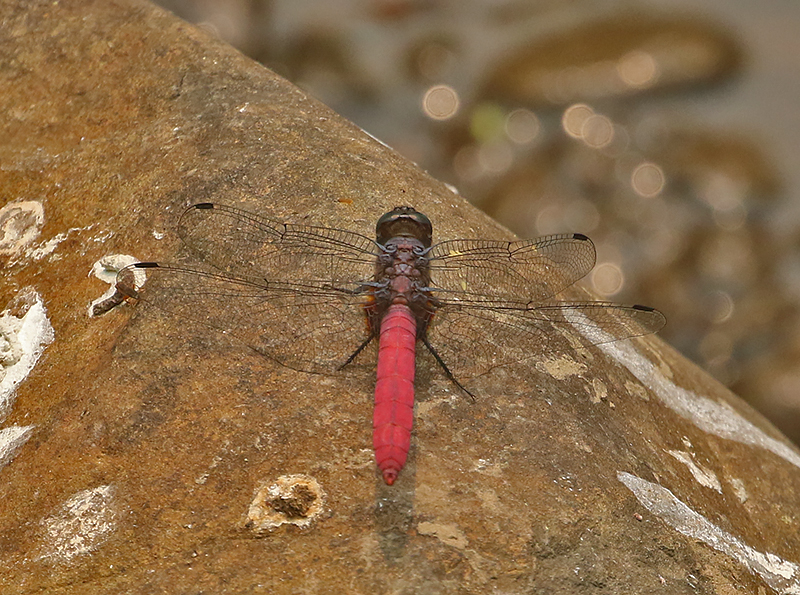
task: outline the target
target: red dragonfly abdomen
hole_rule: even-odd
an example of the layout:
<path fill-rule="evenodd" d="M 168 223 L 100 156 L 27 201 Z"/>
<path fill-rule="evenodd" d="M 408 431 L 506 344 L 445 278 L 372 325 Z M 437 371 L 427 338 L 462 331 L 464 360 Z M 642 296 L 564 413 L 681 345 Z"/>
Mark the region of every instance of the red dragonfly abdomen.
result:
<path fill-rule="evenodd" d="M 415 366 L 416 322 L 412 313 L 405 304 L 392 304 L 381 322 L 373 427 L 373 443 L 377 465 L 381 469 L 385 483 L 391 486 L 405 464 L 410 445 L 410 438 L 413 422 Z"/>

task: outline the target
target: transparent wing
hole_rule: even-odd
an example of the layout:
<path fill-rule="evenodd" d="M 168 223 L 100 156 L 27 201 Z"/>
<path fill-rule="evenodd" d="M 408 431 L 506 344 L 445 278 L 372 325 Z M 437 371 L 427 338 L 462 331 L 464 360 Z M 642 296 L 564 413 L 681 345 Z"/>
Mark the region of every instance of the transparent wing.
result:
<path fill-rule="evenodd" d="M 331 228 L 283 224 L 234 207 L 203 202 L 188 209 L 181 217 L 178 234 L 203 262 L 199 267 L 138 262 L 118 275 L 118 288 L 126 296 L 147 301 L 183 320 L 193 320 L 235 337 L 256 350 L 291 368 L 313 372 L 331 372 L 337 369 L 370 338 L 364 308 L 373 300 L 375 261 L 382 248 L 364 235 Z M 575 234 L 551 236 L 528 241 L 453 240 L 434 245 L 430 251 L 431 289 L 440 305 L 428 330 L 428 339 L 458 380 L 481 375 L 494 368 L 526 362 L 545 353 L 623 339 L 657 331 L 665 324 L 663 315 L 648 308 L 599 302 L 561 303 L 551 298 L 586 274 L 595 263 L 595 248 L 586 236 Z M 374 355 L 364 354 L 344 370 L 374 365 Z M 148 274 L 147 284 L 140 290 L 135 274 Z"/>
<path fill-rule="evenodd" d="M 179 221 L 178 234 L 201 260 L 224 272 L 239 277 L 261 277 L 269 280 L 287 278 L 323 281 L 333 284 L 346 284 L 371 280 L 374 273 L 375 261 L 380 249 L 374 241 L 363 235 L 339 229 L 281 223 L 234 207 L 212 203 L 199 203 L 186 210 Z"/>
<path fill-rule="evenodd" d="M 184 321 L 199 323 L 236 338 L 255 350 L 293 369 L 318 373 L 331 373 L 344 363 L 369 336 L 363 305 L 370 299 L 370 289 L 357 284 L 337 285 L 319 281 L 281 282 L 250 277 L 234 276 L 210 269 L 153 263 L 137 263 L 120 270 L 117 279 L 117 289 L 128 297 L 150 303 Z M 147 282 L 139 290 L 141 270 L 147 274 Z M 347 370 L 353 371 L 360 367 L 355 363 L 347 366 Z M 366 356 L 366 363 L 375 364 Z"/>
<path fill-rule="evenodd" d="M 663 327 L 666 321 L 661 312 L 642 306 L 627 306 L 604 302 L 552 302 L 543 304 L 503 302 L 476 301 L 445 303 L 436 312 L 428 333 L 431 344 L 457 379 L 467 379 L 484 374 L 495 368 L 536 362 L 535 358 L 551 353 L 571 350 L 653 333 Z"/>
<path fill-rule="evenodd" d="M 514 241 L 474 240 L 460 239 L 442 242 L 432 247 L 430 251 L 430 266 L 433 289 L 443 298 L 457 296 L 518 301 L 543 301 L 549 299 L 584 276 L 593 268 L 595 261 L 595 248 L 590 239 L 580 234 L 546 236 L 533 240 Z"/>

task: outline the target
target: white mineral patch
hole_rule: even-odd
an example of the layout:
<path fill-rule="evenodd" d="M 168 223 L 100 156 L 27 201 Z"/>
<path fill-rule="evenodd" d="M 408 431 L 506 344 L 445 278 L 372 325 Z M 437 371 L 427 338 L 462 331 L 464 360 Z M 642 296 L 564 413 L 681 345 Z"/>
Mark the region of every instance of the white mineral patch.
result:
<path fill-rule="evenodd" d="M 729 481 L 732 487 L 737 498 L 742 503 L 746 502 L 749 498 L 744 482 L 740 479 L 736 478 L 731 478 Z"/>
<path fill-rule="evenodd" d="M 34 426 L 13 426 L 6 428 L 0 429 L 0 470 L 13 459 L 17 452 L 28 439 Z"/>
<path fill-rule="evenodd" d="M 317 480 L 308 475 L 300 474 L 283 475 L 271 484 L 263 484 L 257 491 L 248 511 L 246 526 L 260 535 L 285 524 L 293 524 L 299 527 L 307 527 L 324 512 L 325 494 Z"/>
<path fill-rule="evenodd" d="M 681 501 L 669 490 L 655 483 L 649 482 L 631 474 L 619 471 L 617 477 L 635 496 L 639 502 L 653 514 L 683 535 L 703 542 L 714 549 L 727 555 L 744 565 L 752 572 L 758 575 L 774 590 L 784 595 L 800 595 L 800 568 L 797 564 L 785 560 L 774 554 L 761 552 L 746 544 L 738 538 L 715 525 Z"/>
<path fill-rule="evenodd" d="M 459 188 L 454 185 L 449 183 L 445 183 L 445 185 L 453 194 L 461 196 L 460 195 L 460 193 L 458 189 Z"/>
<path fill-rule="evenodd" d="M 117 273 L 126 266 L 138 262 L 138 259 L 130 255 L 122 254 L 115 254 L 104 256 L 94 263 L 89 275 L 94 275 L 99 279 L 113 286 L 116 280 Z M 143 284 L 145 276 L 144 270 L 135 270 L 137 288 Z"/>
<path fill-rule="evenodd" d="M 6 205 L 0 209 L 0 256 L 7 256 L 9 264 L 14 264 L 22 258 L 29 258 L 33 260 L 39 260 L 54 253 L 57 247 L 74 232 L 88 231 L 93 228 L 95 224 L 84 227 L 74 227 L 36 245 L 45 221 L 43 204 L 38 201 L 18 201 Z M 114 232 L 105 232 L 97 235 L 90 240 L 96 242 L 102 242 L 112 236 Z"/>
<path fill-rule="evenodd" d="M 586 371 L 586 366 L 568 357 L 560 357 L 553 359 L 545 359 L 537 363 L 536 367 L 541 369 L 555 378 L 559 380 L 563 380 L 571 376 L 579 375 Z"/>
<path fill-rule="evenodd" d="M 363 129 L 361 129 L 361 131 L 374 140 L 385 147 L 393 151 L 395 151 L 395 149 L 379 138 L 375 136 L 369 132 Z"/>
<path fill-rule="evenodd" d="M 669 450 L 668 453 L 686 466 L 689 471 L 696 481 L 702 485 L 716 491 L 721 494 L 722 490 L 720 482 L 715 473 L 711 470 L 702 466 L 695 462 L 691 454 L 685 451 Z"/>
<path fill-rule="evenodd" d="M 590 398 L 593 403 L 598 403 L 607 400 L 608 396 L 608 390 L 606 385 L 599 379 L 596 378 L 592 380 L 592 392 Z"/>
<path fill-rule="evenodd" d="M 769 451 L 796 466 L 800 467 L 800 455 L 790 446 L 769 436 L 756 426 L 745 419 L 729 405 L 723 402 L 718 402 L 678 386 L 660 372 L 656 366 L 636 350 L 630 341 L 611 342 L 611 337 L 596 329 L 586 330 L 591 326 L 577 322 L 575 326 L 579 331 L 586 332 L 585 336 L 593 340 L 609 341 L 597 345 L 601 350 L 627 368 L 638 380 L 658 397 L 663 404 L 707 433 L 748 445 L 762 448 Z"/>
<path fill-rule="evenodd" d="M 9 203 L 0 209 L 0 255 L 9 257 L 13 260 L 16 256 L 20 254 L 38 238 L 44 223 L 44 209 L 40 201 L 20 201 Z"/>
<path fill-rule="evenodd" d="M 443 543 L 459 549 L 464 549 L 468 544 L 468 540 L 465 534 L 456 525 L 423 521 L 417 524 L 417 532 L 422 535 L 432 536 L 437 538 Z"/>
<path fill-rule="evenodd" d="M 53 253 L 60 243 L 67 239 L 69 232 L 75 230 L 75 227 L 67 232 L 62 232 L 54 236 L 50 239 L 42 243 L 28 253 L 28 256 L 34 260 L 39 260 Z"/>
<path fill-rule="evenodd" d="M 637 382 L 629 381 L 625 381 L 624 385 L 627 393 L 637 397 L 644 401 L 649 401 L 649 394 L 646 388 Z"/>
<path fill-rule="evenodd" d="M 47 317 L 47 313 L 40 296 L 31 288 L 25 288 L 18 293 L 16 298 L 29 304 L 27 311 L 21 318 L 17 318 L 7 310 L 0 313 L 0 373 L 0 423 L 6 418 L 13 404 L 16 389 L 31 371 L 45 348 L 54 338 L 54 331 Z"/>
<path fill-rule="evenodd" d="M 42 548 L 43 552 L 38 558 L 59 562 L 68 562 L 76 556 L 89 554 L 106 541 L 115 529 L 116 513 L 113 506 L 113 488 L 109 485 L 102 485 L 95 488 L 81 491 L 70 497 L 56 514 L 43 520 L 44 535 Z"/>
<path fill-rule="evenodd" d="M 72 233 L 91 230 L 94 226 L 94 224 L 83 227 L 77 227 L 69 228 L 66 232 L 62 232 L 56 235 L 52 238 L 43 242 L 36 247 L 28 251 L 27 256 L 34 260 L 39 260 L 54 253 L 59 244 L 68 238 Z M 112 231 L 101 232 L 90 238 L 89 241 L 97 243 L 101 243 L 113 236 L 113 232 Z M 59 259 L 61 255 L 54 255 L 54 259 Z"/>

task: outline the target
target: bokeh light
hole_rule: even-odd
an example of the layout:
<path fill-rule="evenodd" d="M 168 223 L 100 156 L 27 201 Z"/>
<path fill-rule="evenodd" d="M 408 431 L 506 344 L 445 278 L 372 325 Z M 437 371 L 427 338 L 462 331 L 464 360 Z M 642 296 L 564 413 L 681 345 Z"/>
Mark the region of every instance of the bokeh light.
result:
<path fill-rule="evenodd" d="M 614 127 L 611 121 L 608 117 L 597 114 L 593 114 L 584 121 L 581 131 L 581 136 L 584 142 L 589 146 L 597 149 L 606 147 L 613 141 L 614 135 Z"/>
<path fill-rule="evenodd" d="M 487 143 L 492 142 L 505 135 L 505 130 L 506 116 L 502 108 L 496 104 L 489 102 L 485 102 L 477 105 L 470 115 L 470 133 L 475 140 L 480 143 Z"/>
<path fill-rule="evenodd" d="M 552 204 L 538 210 L 535 219 L 535 226 L 538 234 L 542 235 L 546 235 L 563 232 L 562 211 L 561 207 L 556 204 Z"/>
<path fill-rule="evenodd" d="M 624 285 L 625 278 L 620 266 L 614 263 L 609 262 L 605 262 L 597 265 L 593 270 L 591 274 L 591 282 L 595 291 L 604 297 L 610 297 L 620 292 Z"/>
<path fill-rule="evenodd" d="M 713 209 L 712 216 L 716 225 L 725 230 L 732 231 L 742 228 L 746 222 L 747 216 L 747 211 L 744 205 L 744 201 L 749 191 L 747 185 L 729 175 L 715 173 L 706 177 L 697 194 Z"/>
<path fill-rule="evenodd" d="M 468 182 L 475 182 L 481 177 L 482 173 L 480 164 L 478 158 L 478 147 L 474 145 L 465 145 L 459 149 L 453 158 L 453 167 L 454 171 L 460 180 Z"/>
<path fill-rule="evenodd" d="M 562 127 L 567 134 L 572 138 L 581 139 L 583 136 L 583 127 L 587 119 L 594 115 L 594 110 L 586 104 L 574 104 L 565 110 L 562 117 Z"/>
<path fill-rule="evenodd" d="M 521 145 L 529 144 L 535 140 L 540 131 L 540 124 L 538 119 L 534 113 L 526 109 L 517 109 L 510 112 L 506 118 L 505 123 L 505 129 L 507 137 L 516 144 Z"/>
<path fill-rule="evenodd" d="M 429 88 L 425 93 L 423 97 L 422 105 L 424 113 L 429 117 L 436 120 L 445 120 L 453 117 L 458 111 L 460 105 L 460 101 L 457 93 L 452 87 L 445 85 L 436 85 Z"/>
<path fill-rule="evenodd" d="M 735 308 L 735 304 L 733 298 L 728 292 L 720 290 L 713 290 L 708 297 L 708 308 L 711 315 L 711 321 L 716 324 L 720 324 L 729 321 L 733 315 Z"/>
<path fill-rule="evenodd" d="M 431 42 L 423 45 L 416 54 L 415 65 L 419 74 L 426 79 L 430 81 L 441 80 L 453 69 L 456 62 L 456 56 L 452 49 L 445 44 L 441 43 Z"/>
<path fill-rule="evenodd" d="M 564 225 L 562 231 L 589 233 L 595 230 L 600 225 L 600 214 L 596 206 L 590 201 L 586 199 L 575 199 L 565 206 L 563 210 L 563 219 Z"/>
<path fill-rule="evenodd" d="M 566 109 L 562 116 L 562 127 L 569 137 L 582 140 L 588 146 L 595 149 L 605 148 L 611 144 L 614 139 L 615 131 L 613 122 L 606 116 L 597 113 L 589 106 L 585 104 L 574 104 Z"/>
<path fill-rule="evenodd" d="M 631 176 L 631 185 L 634 191 L 640 196 L 647 198 L 654 197 L 661 193 L 665 184 L 665 178 L 663 170 L 657 165 L 653 163 L 646 162 L 638 165 L 634 170 Z"/>
<path fill-rule="evenodd" d="M 481 146 L 478 151 L 478 162 L 486 172 L 494 174 L 502 173 L 509 169 L 513 162 L 513 152 L 508 143 L 500 141 L 488 143 Z"/>
<path fill-rule="evenodd" d="M 656 83 L 658 78 L 658 67 L 655 59 L 650 53 L 639 50 L 634 50 L 624 55 L 617 64 L 617 71 L 621 80 L 629 87 L 639 89 L 650 87 Z"/>
<path fill-rule="evenodd" d="M 733 347 L 733 343 L 729 333 L 721 330 L 715 330 L 706 334 L 701 341 L 699 348 L 700 353 L 706 362 L 715 366 L 721 366 L 729 360 L 732 354 Z"/>

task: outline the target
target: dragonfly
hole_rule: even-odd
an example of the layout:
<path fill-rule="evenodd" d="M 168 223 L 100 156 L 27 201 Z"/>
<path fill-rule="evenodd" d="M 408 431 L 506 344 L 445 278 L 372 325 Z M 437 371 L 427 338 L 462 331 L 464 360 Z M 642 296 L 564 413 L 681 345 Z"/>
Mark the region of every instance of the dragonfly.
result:
<path fill-rule="evenodd" d="M 256 351 L 294 370 L 326 374 L 376 368 L 373 441 L 376 464 L 385 483 L 392 486 L 406 462 L 412 434 L 417 347 L 430 354 L 447 379 L 463 392 L 475 398 L 467 383 L 498 368 L 530 365 L 545 354 L 654 333 L 665 325 L 665 316 L 651 307 L 595 301 L 561 301 L 557 296 L 593 269 L 596 257 L 593 242 L 583 234 L 551 235 L 532 240 L 450 239 L 433 244 L 433 226 L 428 217 L 408 205 L 395 208 L 377 219 L 375 238 L 337 228 L 279 222 L 231 205 L 206 202 L 190 206 L 179 219 L 178 234 L 199 262 L 189 265 L 139 261 L 119 271 L 116 289 L 128 299 L 149 302 L 182 320 L 193 320 L 234 337 Z M 138 281 L 146 272 L 146 284 Z"/>

